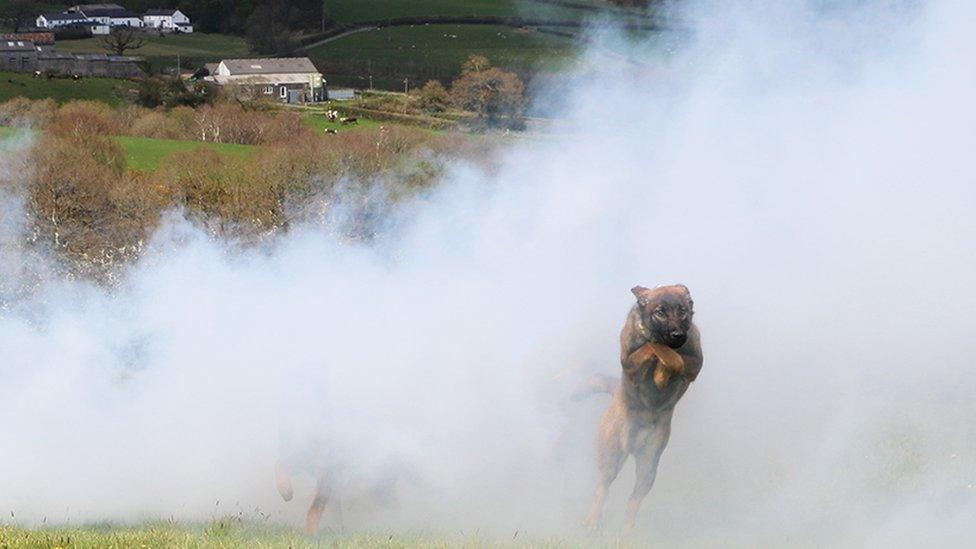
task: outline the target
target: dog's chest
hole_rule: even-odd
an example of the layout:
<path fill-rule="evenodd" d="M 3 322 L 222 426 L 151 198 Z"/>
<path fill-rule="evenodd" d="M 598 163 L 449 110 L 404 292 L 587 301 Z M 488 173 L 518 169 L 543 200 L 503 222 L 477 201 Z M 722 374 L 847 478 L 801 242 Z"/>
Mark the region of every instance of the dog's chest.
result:
<path fill-rule="evenodd" d="M 643 410 L 652 413 L 669 410 L 673 408 L 689 386 L 689 382 L 683 378 L 674 378 L 663 388 L 658 388 L 650 377 L 635 383 L 628 383 L 629 389 L 627 397 L 632 408 Z"/>

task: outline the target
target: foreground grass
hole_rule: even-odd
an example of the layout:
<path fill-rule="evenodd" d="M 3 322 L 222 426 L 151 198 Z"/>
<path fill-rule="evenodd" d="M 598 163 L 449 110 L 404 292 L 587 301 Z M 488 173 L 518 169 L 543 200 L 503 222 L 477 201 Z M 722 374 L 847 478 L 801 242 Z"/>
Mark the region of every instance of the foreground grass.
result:
<path fill-rule="evenodd" d="M 154 171 L 170 156 L 179 152 L 207 149 L 212 150 L 222 155 L 240 157 L 248 157 L 257 147 L 248 145 L 181 140 L 120 136 L 116 139 L 123 148 L 126 154 L 126 164 L 129 169 L 146 172 Z"/>
<path fill-rule="evenodd" d="M 33 529 L 0 525 L 0 549 L 32 548 L 91 549 L 142 548 L 213 548 L 217 549 L 246 547 L 260 549 L 269 548 L 390 548 L 419 549 L 423 548 L 538 547 L 584 547 L 580 541 L 552 540 L 531 541 L 514 539 L 504 542 L 465 538 L 451 539 L 432 536 L 413 536 L 401 537 L 390 534 L 324 534 L 314 537 L 307 537 L 294 530 L 280 527 L 249 525 L 233 518 L 204 525 L 191 526 L 167 523 L 156 523 L 139 526 L 117 527 L 106 525 L 70 528 L 60 527 Z M 610 546 L 605 541 L 598 546 Z"/>
<path fill-rule="evenodd" d="M 31 529 L 9 526 L 0 526 L 0 548 L 51 548 L 74 549 L 155 548 L 222 548 L 245 547 L 263 548 L 294 547 L 315 547 L 320 545 L 314 540 L 302 537 L 298 532 L 240 525 L 229 520 L 216 522 L 208 526 L 189 527 L 163 523 L 131 527 L 96 526 L 74 528 L 53 528 Z"/>
<path fill-rule="evenodd" d="M 135 87 L 131 81 L 108 78 L 84 78 L 80 80 L 36 78 L 28 73 L 0 72 L 0 102 L 4 102 L 17 97 L 25 97 L 32 100 L 50 98 L 61 104 L 70 100 L 95 100 L 115 105 L 121 103 L 121 90 Z"/>

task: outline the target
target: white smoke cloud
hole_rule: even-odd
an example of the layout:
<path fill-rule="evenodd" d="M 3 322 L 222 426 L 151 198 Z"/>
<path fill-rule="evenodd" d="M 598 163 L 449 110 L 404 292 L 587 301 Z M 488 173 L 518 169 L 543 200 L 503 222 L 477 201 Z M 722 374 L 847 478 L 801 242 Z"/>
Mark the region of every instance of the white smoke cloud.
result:
<path fill-rule="evenodd" d="M 319 225 L 299 228 L 269 249 L 243 250 L 211 240 L 175 215 L 120 289 L 110 293 L 82 282 L 47 281 L 45 289 L 0 311 L 0 418 L 0 508 L 27 522 L 173 518 L 196 520 L 241 511 L 296 525 L 310 497 L 310 479 L 299 480 L 295 502 L 280 503 L 271 478 L 280 436 L 319 440 L 341 475 L 345 528 L 392 531 L 576 536 L 593 483 L 592 438 L 604 401 L 569 404 L 566 395 L 581 372 L 617 373 L 617 336 L 636 284 L 683 282 L 693 290 L 706 358 L 702 374 L 678 407 L 671 442 L 639 520 L 642 536 L 675 545 L 965 545 L 976 509 L 972 331 L 976 189 L 973 185 L 975 42 L 968 28 L 976 10 L 963 2 L 843 6 L 791 2 L 697 4 L 683 13 L 689 32 L 638 46 L 604 34 L 580 66 L 582 77 L 564 102 L 570 129 L 551 138 L 514 144 L 490 175 L 462 164 L 451 169 L 435 192 L 405 207 L 394 231 L 373 246 L 352 245 Z M 631 477 L 624 472 L 608 505 L 607 529 L 616 527 Z M 398 479 L 397 500 L 385 499 L 389 478 Z M 17 218 L 11 197 L 4 197 L 5 220 Z M 2 247 L 5 265 L 25 261 Z M 640 66 L 605 53 L 620 50 Z"/>

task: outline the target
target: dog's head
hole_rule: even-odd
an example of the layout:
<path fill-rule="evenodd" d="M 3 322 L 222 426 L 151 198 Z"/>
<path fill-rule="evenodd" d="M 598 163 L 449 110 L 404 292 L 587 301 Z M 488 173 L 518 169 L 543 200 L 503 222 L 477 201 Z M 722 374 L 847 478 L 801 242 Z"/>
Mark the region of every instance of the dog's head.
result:
<path fill-rule="evenodd" d="M 664 344 L 673 349 L 681 348 L 687 340 L 693 314 L 693 303 L 687 286 L 678 284 L 650 289 L 640 286 L 632 287 L 632 293 L 637 297 L 637 306 L 645 337 L 652 341 Z"/>

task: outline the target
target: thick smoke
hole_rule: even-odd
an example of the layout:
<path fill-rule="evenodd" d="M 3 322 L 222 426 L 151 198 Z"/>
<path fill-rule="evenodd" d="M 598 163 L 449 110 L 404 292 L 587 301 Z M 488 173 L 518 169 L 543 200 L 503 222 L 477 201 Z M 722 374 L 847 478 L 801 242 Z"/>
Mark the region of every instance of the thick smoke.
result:
<path fill-rule="evenodd" d="M 28 523 L 161 518 L 204 520 L 229 513 L 297 525 L 310 497 L 311 479 L 298 478 L 295 502 L 280 503 L 271 476 L 280 445 L 295 455 L 323 449 L 340 475 L 344 529 L 477 535 L 577 536 L 594 479 L 592 439 L 605 397 L 574 405 L 565 396 L 586 372 L 617 373 L 617 339 L 635 284 L 686 283 L 694 294 L 705 354 L 705 369 L 677 409 L 671 442 L 639 520 L 641 537 L 676 545 L 965 545 L 976 531 L 976 453 L 972 331 L 976 326 L 974 182 L 976 39 L 969 28 L 976 12 L 967 2 L 816 4 L 787 2 L 698 4 L 680 14 L 688 29 L 653 43 L 633 45 L 609 33 L 597 34 L 568 96 L 535 98 L 566 105 L 560 134 L 511 146 L 495 172 L 456 165 L 432 194 L 405 206 L 389 234 L 371 246 L 348 244 L 326 226 L 301 227 L 269 249 L 246 251 L 211 239 L 174 215 L 120 289 L 110 292 L 76 281 L 45 280 L 41 290 L 10 300 L 0 314 L 0 418 L 0 510 Z M 22 218 L 13 197 L 3 197 L 3 274 L 16 272 L 24 259 L 10 244 Z M 632 477 L 627 467 L 608 502 L 607 531 L 616 529 Z"/>

